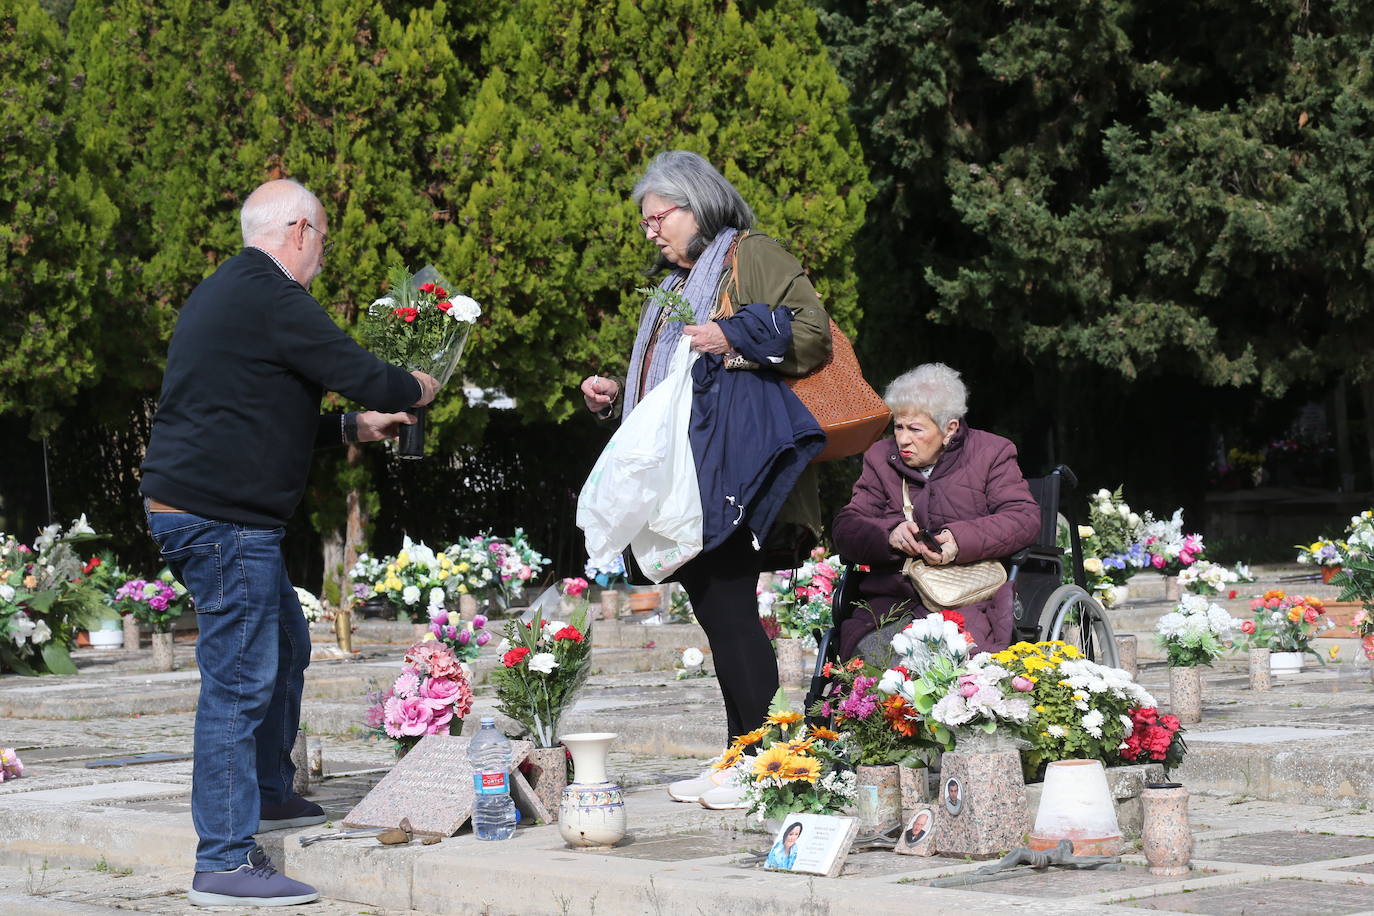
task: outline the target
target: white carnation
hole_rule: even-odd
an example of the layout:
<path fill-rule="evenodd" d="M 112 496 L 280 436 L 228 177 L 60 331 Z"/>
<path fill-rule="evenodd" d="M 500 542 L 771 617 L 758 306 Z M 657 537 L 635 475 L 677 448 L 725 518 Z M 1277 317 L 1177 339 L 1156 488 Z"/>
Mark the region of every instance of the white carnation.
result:
<path fill-rule="evenodd" d="M 476 301 L 467 296 L 460 295 L 449 298 L 452 305 L 448 312 L 449 317 L 467 323 L 474 323 L 481 314 L 481 309 Z"/>
<path fill-rule="evenodd" d="M 683 665 L 688 668 L 700 666 L 704 660 L 704 656 L 700 649 L 693 647 L 689 647 L 683 651 L 682 658 Z"/>
<path fill-rule="evenodd" d="M 529 661 L 529 666 L 532 671 L 546 674 L 551 673 L 554 668 L 558 666 L 555 656 L 551 653 L 539 653 L 532 656 Z"/>

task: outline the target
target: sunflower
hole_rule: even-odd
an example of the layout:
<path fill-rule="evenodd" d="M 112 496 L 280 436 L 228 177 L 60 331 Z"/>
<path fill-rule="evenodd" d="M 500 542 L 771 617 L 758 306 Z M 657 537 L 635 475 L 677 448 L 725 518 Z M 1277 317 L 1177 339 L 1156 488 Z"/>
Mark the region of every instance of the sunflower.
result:
<path fill-rule="evenodd" d="M 788 711 L 772 714 L 767 717 L 766 722 L 784 727 L 803 720 L 803 714 L 792 711 Z"/>
<path fill-rule="evenodd" d="M 821 726 L 815 726 L 811 728 L 809 733 L 811 737 L 826 740 L 838 740 L 840 737 L 840 733 L 831 729 Z"/>
<path fill-rule="evenodd" d="M 809 737 L 807 738 L 798 738 L 786 743 L 785 746 L 790 752 L 796 754 L 811 750 L 814 745 L 814 738 Z"/>
<path fill-rule="evenodd" d="M 815 782 L 819 776 L 821 765 L 819 760 L 805 755 L 796 755 L 785 762 L 782 778 L 789 781 L 798 781 Z"/>
<path fill-rule="evenodd" d="M 712 769 L 716 771 L 723 771 L 731 768 L 737 764 L 743 755 L 739 747 L 732 747 L 725 751 L 720 760 L 712 765 Z"/>
<path fill-rule="evenodd" d="M 741 748 L 755 744 L 761 741 L 768 733 L 768 729 L 764 728 L 760 728 L 755 730 L 741 735 L 736 738 L 734 743 L 734 747 Z"/>
<path fill-rule="evenodd" d="M 786 746 L 781 744 L 776 744 L 756 757 L 752 769 L 755 778 L 781 778 L 784 771 L 794 758 Z"/>

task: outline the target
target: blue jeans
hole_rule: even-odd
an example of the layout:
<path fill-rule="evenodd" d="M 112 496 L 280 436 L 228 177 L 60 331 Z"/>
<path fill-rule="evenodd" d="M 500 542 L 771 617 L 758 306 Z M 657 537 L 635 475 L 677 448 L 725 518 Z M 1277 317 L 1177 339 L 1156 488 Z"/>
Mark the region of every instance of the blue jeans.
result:
<path fill-rule="evenodd" d="M 299 725 L 303 681 L 310 654 L 309 628 L 285 569 L 281 549 L 285 529 L 231 523 L 180 512 L 148 512 L 149 529 L 170 569 L 193 596 L 199 629 L 196 654 L 201 680 L 195 725 L 191 816 L 199 838 L 195 871 L 222 871 L 241 866 L 254 846 L 262 802 L 279 803 L 287 799 L 296 773 L 290 755 Z"/>

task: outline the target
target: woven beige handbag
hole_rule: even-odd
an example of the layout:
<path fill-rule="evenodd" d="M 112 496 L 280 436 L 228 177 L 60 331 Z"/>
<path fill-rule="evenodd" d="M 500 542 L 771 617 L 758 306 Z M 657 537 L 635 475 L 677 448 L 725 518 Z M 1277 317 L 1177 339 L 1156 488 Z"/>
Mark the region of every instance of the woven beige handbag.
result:
<path fill-rule="evenodd" d="M 989 560 L 975 563 L 931 566 L 920 558 L 912 557 L 903 564 L 903 572 L 912 582 L 927 609 L 933 611 L 963 607 L 992 597 L 1007 580 L 1006 570 L 999 561 Z M 907 482 L 903 481 L 903 509 L 906 520 L 914 521 Z"/>

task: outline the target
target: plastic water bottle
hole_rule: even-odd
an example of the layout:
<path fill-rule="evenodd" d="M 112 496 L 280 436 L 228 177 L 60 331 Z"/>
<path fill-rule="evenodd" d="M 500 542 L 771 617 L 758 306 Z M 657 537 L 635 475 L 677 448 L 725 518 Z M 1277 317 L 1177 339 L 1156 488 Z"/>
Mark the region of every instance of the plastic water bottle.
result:
<path fill-rule="evenodd" d="M 506 840 L 512 836 L 517 819 L 517 813 L 509 789 L 509 773 L 513 756 L 511 742 L 495 726 L 494 717 L 482 717 L 480 730 L 468 745 L 468 756 L 473 774 L 475 798 L 472 818 L 474 833 L 478 840 Z"/>

